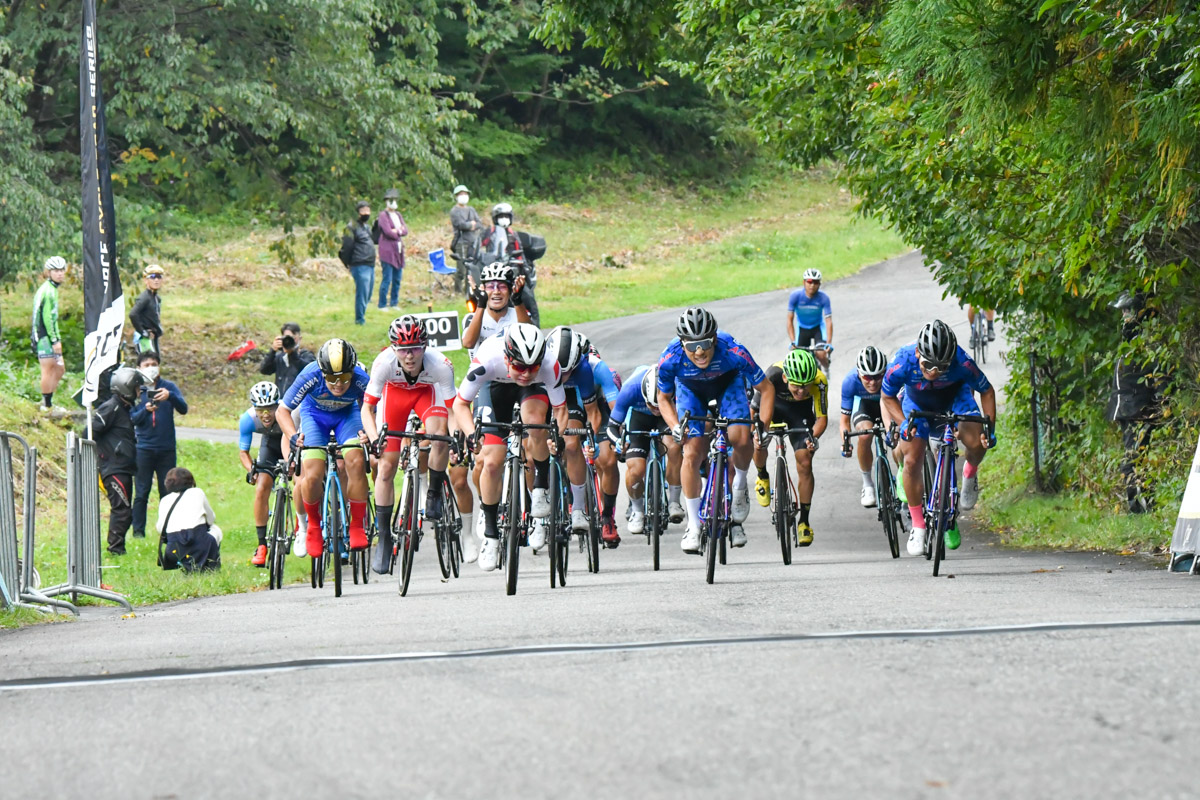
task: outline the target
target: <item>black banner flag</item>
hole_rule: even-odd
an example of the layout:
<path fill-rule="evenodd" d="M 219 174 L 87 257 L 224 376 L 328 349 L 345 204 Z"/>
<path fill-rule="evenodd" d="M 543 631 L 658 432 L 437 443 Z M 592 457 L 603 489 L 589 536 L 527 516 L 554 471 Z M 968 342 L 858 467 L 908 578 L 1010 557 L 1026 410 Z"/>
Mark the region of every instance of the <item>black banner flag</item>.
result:
<path fill-rule="evenodd" d="M 110 166 L 98 56 L 95 0 L 83 0 L 82 45 L 80 51 L 80 124 L 81 131 L 83 271 L 85 318 L 85 377 L 83 391 L 84 403 L 90 405 L 96 401 L 100 373 L 119 360 L 125 313 L 124 299 L 116 262 L 116 236 Z"/>

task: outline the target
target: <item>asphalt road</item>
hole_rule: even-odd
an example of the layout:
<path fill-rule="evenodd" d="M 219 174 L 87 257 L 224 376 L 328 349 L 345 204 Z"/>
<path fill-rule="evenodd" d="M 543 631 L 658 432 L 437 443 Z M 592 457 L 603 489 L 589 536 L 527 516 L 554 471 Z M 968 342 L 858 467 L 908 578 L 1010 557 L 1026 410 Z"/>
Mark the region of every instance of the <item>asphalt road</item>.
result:
<path fill-rule="evenodd" d="M 0 784 L 6 797 L 207 797 L 211 796 L 624 797 L 1193 797 L 1200 696 L 1194 676 L 1200 633 L 1195 581 L 1109 555 L 1012 552 L 970 529 L 936 580 L 925 559 L 890 559 L 873 513 L 858 507 L 859 474 L 829 437 L 817 457 L 816 542 L 783 567 L 766 510 L 752 507 L 747 548 L 733 551 L 711 587 L 703 581 L 702 559 L 679 552 L 677 530 L 665 540 L 662 571 L 651 572 L 648 548 L 634 536 L 603 556 L 601 573 L 589 576 L 576 556 L 566 589 L 550 590 L 545 557 L 524 557 L 519 595 L 504 596 L 502 577 L 468 566 L 463 578 L 443 583 L 428 548 L 419 557 L 408 598 L 398 598 L 394 578 L 348 588 L 342 599 L 306 586 L 141 608 L 133 618 L 95 612 L 79 623 L 0 633 Z M 890 349 L 912 338 L 927 317 L 962 318 L 954 301 L 944 301 L 914 255 L 828 285 L 836 321 L 834 386 L 867 341 Z M 718 319 L 765 363 L 782 356 L 783 298 L 781 292 L 710 304 Z M 654 357 L 669 334 L 676 311 L 584 326 L 615 365 L 626 368 Z M 1001 383 L 1002 365 L 988 363 L 988 374 Z M 983 464 L 981 487 L 997 479 Z"/>

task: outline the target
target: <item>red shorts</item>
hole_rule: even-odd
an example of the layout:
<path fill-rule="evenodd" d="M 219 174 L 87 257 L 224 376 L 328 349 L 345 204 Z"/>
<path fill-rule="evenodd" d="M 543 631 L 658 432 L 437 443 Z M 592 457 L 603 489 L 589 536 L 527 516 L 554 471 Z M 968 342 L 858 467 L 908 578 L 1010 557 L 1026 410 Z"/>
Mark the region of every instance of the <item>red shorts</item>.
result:
<path fill-rule="evenodd" d="M 424 424 L 431 417 L 448 418 L 448 410 L 444 404 L 436 399 L 434 386 L 427 384 L 420 384 L 412 388 L 402 387 L 387 383 L 381 401 L 384 412 L 384 421 L 389 431 L 403 431 L 407 429 L 408 419 L 414 412 Z M 392 452 L 400 451 L 405 445 L 404 439 L 389 437 L 385 451 Z"/>

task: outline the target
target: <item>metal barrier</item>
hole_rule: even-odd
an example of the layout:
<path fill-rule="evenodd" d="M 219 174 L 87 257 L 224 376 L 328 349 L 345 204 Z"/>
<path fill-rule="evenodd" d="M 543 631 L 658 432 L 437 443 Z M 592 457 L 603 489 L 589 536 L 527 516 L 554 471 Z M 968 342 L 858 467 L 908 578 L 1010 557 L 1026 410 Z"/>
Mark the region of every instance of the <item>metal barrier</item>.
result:
<path fill-rule="evenodd" d="M 68 577 L 67 583 L 43 590 L 43 595 L 52 596 L 70 593 L 74 601 L 80 594 L 118 603 L 132 611 L 132 605 L 122 595 L 101 588 L 101 529 L 100 484 L 97 450 L 95 442 L 80 438 L 73 433 L 67 433 Z"/>
<path fill-rule="evenodd" d="M 49 613 L 51 609 L 44 606 L 53 606 L 78 615 L 78 610 L 69 602 L 49 598 L 34 587 L 34 545 L 36 518 L 36 485 L 37 451 L 19 435 L 0 431 L 0 588 L 4 589 L 4 602 L 7 606 L 32 608 Z M 12 441 L 18 442 L 24 450 L 24 476 L 23 509 L 24 523 L 23 566 L 19 557 L 15 497 L 16 478 L 13 468 Z"/>

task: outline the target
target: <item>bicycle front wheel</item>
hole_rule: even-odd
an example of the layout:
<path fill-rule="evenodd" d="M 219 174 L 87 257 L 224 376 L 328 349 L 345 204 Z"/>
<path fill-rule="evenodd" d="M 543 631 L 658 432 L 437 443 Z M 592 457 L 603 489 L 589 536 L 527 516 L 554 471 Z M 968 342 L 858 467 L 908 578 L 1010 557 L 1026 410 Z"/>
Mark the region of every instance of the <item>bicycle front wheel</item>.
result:
<path fill-rule="evenodd" d="M 417 505 L 418 489 L 418 479 L 414 477 L 406 482 L 404 505 L 403 527 L 401 545 L 401 565 L 400 596 L 406 596 L 410 582 L 420 528 L 419 510 Z"/>
<path fill-rule="evenodd" d="M 789 566 L 792 562 L 792 546 L 793 542 L 791 504 L 788 479 L 787 464 L 785 457 L 777 457 L 773 491 L 775 507 L 775 519 L 777 534 L 780 542 L 783 564 Z"/>
<path fill-rule="evenodd" d="M 660 541 L 665 521 L 665 509 L 663 501 L 663 479 L 660 464 L 657 459 L 656 454 L 652 451 L 648 469 L 648 479 L 645 486 L 645 513 L 644 520 L 648 541 L 652 548 L 652 566 L 654 571 L 658 571 L 660 567 Z"/>
<path fill-rule="evenodd" d="M 340 501 L 336 496 L 329 496 L 326 500 L 326 519 L 328 538 L 327 557 L 332 561 L 334 577 L 334 585 L 335 597 L 340 597 L 342 593 L 342 567 L 341 550 L 343 521 L 340 512 Z"/>
<path fill-rule="evenodd" d="M 945 557 L 945 536 L 950 520 L 950 487 L 953 468 L 953 460 L 943 450 L 943 456 L 940 460 L 941 466 L 938 482 L 936 522 L 934 526 L 933 555 L 933 576 L 938 577 L 941 562 Z"/>
<path fill-rule="evenodd" d="M 592 573 L 598 573 L 599 569 L 600 535 L 600 512 L 599 499 L 596 493 L 596 480 L 595 475 L 589 466 L 587 473 L 585 487 L 586 511 L 589 524 L 587 535 L 588 569 Z"/>
<path fill-rule="evenodd" d="M 895 559 L 900 557 L 899 544 L 899 532 L 898 527 L 900 523 L 896 510 L 896 502 L 890 469 L 885 457 L 877 457 L 875 461 L 875 479 L 877 498 L 877 507 L 891 555 Z"/>
<path fill-rule="evenodd" d="M 520 514 L 516 510 L 520 508 L 524 490 L 521 481 L 521 467 L 518 463 L 514 468 L 510 469 L 508 493 L 509 505 L 508 517 L 506 521 L 507 535 L 505 559 L 506 585 L 506 594 L 510 596 L 515 595 L 518 581 L 521 526 Z"/>
<path fill-rule="evenodd" d="M 560 584 L 565 586 L 565 580 L 560 581 L 559 568 L 560 551 L 567 549 L 559 540 L 565 525 L 569 527 L 569 515 L 565 515 L 564 490 L 560 467 L 554 459 L 550 464 L 549 493 L 551 508 L 547 533 L 550 577 L 550 585 L 552 589 Z"/>
<path fill-rule="evenodd" d="M 726 522 L 725 511 L 724 458 L 719 454 L 710 474 L 716 479 L 710 481 L 710 500 L 708 509 L 706 553 L 706 582 L 711 585 L 714 581 L 716 563 L 718 559 L 718 552 L 724 539 Z"/>
<path fill-rule="evenodd" d="M 268 552 L 269 576 L 269 590 L 277 589 L 282 587 L 284 564 L 286 554 L 288 529 L 287 520 L 290 503 L 285 487 L 280 487 L 275 493 L 272 515 L 272 522 Z"/>

